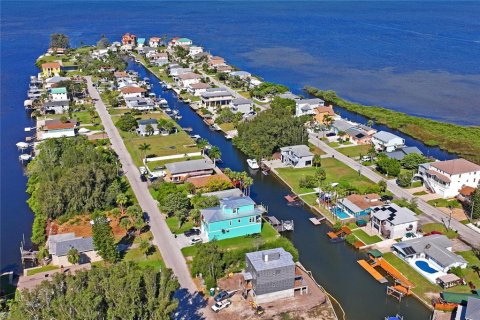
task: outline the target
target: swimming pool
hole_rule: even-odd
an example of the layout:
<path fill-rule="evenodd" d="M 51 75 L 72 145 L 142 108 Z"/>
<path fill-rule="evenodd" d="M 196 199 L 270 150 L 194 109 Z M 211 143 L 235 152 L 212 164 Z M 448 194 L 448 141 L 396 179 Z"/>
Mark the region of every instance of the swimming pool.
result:
<path fill-rule="evenodd" d="M 338 207 L 334 207 L 334 209 L 332 211 L 333 215 L 334 213 L 338 218 L 342 219 L 346 219 L 351 218 L 351 215 L 350 215 Z"/>
<path fill-rule="evenodd" d="M 427 261 L 421 260 L 417 260 L 416 262 L 415 260 L 415 265 L 423 271 L 430 274 L 433 274 L 438 272 L 439 271 L 435 269 L 430 266 Z"/>

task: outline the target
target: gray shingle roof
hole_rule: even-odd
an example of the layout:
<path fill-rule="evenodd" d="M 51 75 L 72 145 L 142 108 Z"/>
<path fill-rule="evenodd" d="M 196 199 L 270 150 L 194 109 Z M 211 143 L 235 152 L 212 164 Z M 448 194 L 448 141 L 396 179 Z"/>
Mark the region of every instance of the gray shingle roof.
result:
<path fill-rule="evenodd" d="M 332 126 L 338 130 L 338 131 L 342 131 L 344 132 L 349 129 L 355 126 L 349 122 L 346 121 L 342 119 L 338 119 L 333 122 Z"/>
<path fill-rule="evenodd" d="M 422 155 L 423 153 L 416 147 L 404 147 L 391 152 L 388 152 L 386 153 L 387 157 L 399 160 L 401 160 L 408 154 L 414 153 Z"/>
<path fill-rule="evenodd" d="M 206 170 L 213 170 L 214 168 L 213 162 L 205 159 L 197 159 L 199 160 L 181 161 L 182 162 L 167 163 L 165 166 L 168 171 L 172 174 L 178 174 Z"/>
<path fill-rule="evenodd" d="M 300 97 L 290 92 L 284 92 L 286 93 L 279 94 L 278 97 L 285 99 L 297 100 L 301 98 Z"/>
<path fill-rule="evenodd" d="M 371 214 L 375 217 L 382 221 L 387 220 L 394 225 L 398 225 L 416 221 L 420 220 L 416 217 L 415 213 L 407 208 L 401 207 L 394 203 L 385 205 L 373 207 Z"/>
<path fill-rule="evenodd" d="M 80 237 L 75 237 L 75 233 L 68 233 L 64 234 L 61 234 L 49 236 L 48 241 L 48 245 L 49 253 L 53 255 L 60 256 L 65 256 L 72 247 L 77 249 L 80 253 L 94 250 L 93 242 L 93 238 L 91 237 L 84 238 Z"/>
<path fill-rule="evenodd" d="M 237 98 L 232 100 L 232 104 L 235 105 L 252 104 L 253 102 L 251 100 L 243 98 Z"/>
<path fill-rule="evenodd" d="M 213 196 L 217 197 L 219 199 L 223 199 L 233 197 L 238 197 L 243 195 L 242 191 L 240 189 L 236 188 L 232 189 L 206 193 L 202 193 L 202 196 L 208 197 Z"/>
<path fill-rule="evenodd" d="M 236 208 L 249 205 L 255 205 L 255 203 L 251 198 L 246 196 L 245 197 L 239 196 L 241 197 L 234 197 L 226 199 L 221 200 L 220 202 L 220 206 L 226 208 Z"/>
<path fill-rule="evenodd" d="M 279 268 L 287 266 L 295 266 L 292 255 L 288 252 L 281 248 L 276 248 L 274 249 L 266 250 L 246 253 L 246 256 L 251 263 L 254 269 L 258 271 L 273 269 Z M 268 255 L 268 261 L 265 261 L 265 256 Z"/>
<path fill-rule="evenodd" d="M 300 157 L 304 157 L 313 156 L 313 155 L 312 151 L 311 153 L 309 147 L 305 145 L 296 145 L 294 146 L 289 146 L 280 148 L 281 153 L 282 152 L 286 152 L 290 151 L 294 153 L 296 156 Z"/>
<path fill-rule="evenodd" d="M 302 104 L 315 105 L 323 104 L 324 102 L 324 100 L 318 98 L 315 98 L 311 99 L 304 99 L 297 101 L 298 104 Z"/>
<path fill-rule="evenodd" d="M 233 97 L 231 93 L 225 88 L 212 88 L 208 89 L 204 92 L 201 93 L 201 97 L 205 98 L 218 97 L 227 96 L 231 96 Z"/>
<path fill-rule="evenodd" d="M 146 125 L 151 124 L 149 125 L 158 124 L 158 120 L 157 119 L 153 119 L 151 118 L 149 119 L 144 119 L 138 120 L 138 124 L 141 125 Z"/>
<path fill-rule="evenodd" d="M 467 304 L 465 312 L 465 319 L 467 320 L 471 320 L 480 319 L 480 299 L 471 297 L 469 297 L 467 301 Z"/>

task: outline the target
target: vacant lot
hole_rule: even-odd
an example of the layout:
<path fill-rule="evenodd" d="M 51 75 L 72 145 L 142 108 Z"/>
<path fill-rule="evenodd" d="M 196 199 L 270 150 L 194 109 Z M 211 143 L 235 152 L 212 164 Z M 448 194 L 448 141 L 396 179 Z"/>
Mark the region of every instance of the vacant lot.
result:
<path fill-rule="evenodd" d="M 338 148 L 337 151 L 349 157 L 354 158 L 359 157 L 362 155 L 367 155 L 370 149 L 371 149 L 371 145 L 357 145 L 357 146 Z"/>

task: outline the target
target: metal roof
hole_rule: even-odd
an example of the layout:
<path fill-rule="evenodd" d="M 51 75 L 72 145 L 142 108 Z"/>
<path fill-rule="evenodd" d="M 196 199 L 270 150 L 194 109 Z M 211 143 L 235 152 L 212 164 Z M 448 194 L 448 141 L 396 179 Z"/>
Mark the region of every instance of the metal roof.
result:
<path fill-rule="evenodd" d="M 296 155 L 298 157 L 304 157 L 313 156 L 313 155 L 312 151 L 311 153 L 309 147 L 305 145 L 297 145 L 293 146 L 288 146 L 280 148 L 281 153 L 282 152 L 286 152 L 290 151 Z"/>
<path fill-rule="evenodd" d="M 338 130 L 338 131 L 342 131 L 344 132 L 349 129 L 355 126 L 355 125 L 345 120 L 341 119 L 338 119 L 333 122 L 332 126 Z"/>
<path fill-rule="evenodd" d="M 404 140 L 402 138 L 389 132 L 383 131 L 379 131 L 373 135 L 373 137 L 383 142 L 389 142 L 390 140 L 397 139 L 397 138 L 400 139 Z"/>
<path fill-rule="evenodd" d="M 289 266 L 295 266 L 292 255 L 288 252 L 281 248 L 272 249 L 260 251 L 246 253 L 246 256 L 251 263 L 253 268 L 257 271 L 261 271 L 266 270 L 279 268 Z M 267 256 L 269 261 L 265 261 Z"/>
<path fill-rule="evenodd" d="M 214 164 L 210 160 L 202 159 L 197 159 L 199 160 L 181 161 L 182 162 L 167 163 L 165 166 L 168 171 L 172 174 L 178 174 L 191 172 L 205 170 L 214 170 Z"/>
<path fill-rule="evenodd" d="M 52 94 L 62 94 L 67 93 L 67 89 L 65 87 L 62 87 L 58 88 L 52 88 L 51 91 Z"/>
<path fill-rule="evenodd" d="M 213 196 L 217 197 L 219 199 L 223 199 L 233 197 L 238 197 L 243 195 L 242 191 L 240 189 L 236 188 L 232 189 L 206 193 L 202 193 L 202 196 L 208 197 Z"/>
<path fill-rule="evenodd" d="M 467 304 L 465 312 L 465 319 L 467 320 L 471 320 L 480 319 L 480 298 L 468 297 Z"/>
<path fill-rule="evenodd" d="M 254 205 L 255 205 L 255 203 L 250 197 L 246 196 L 241 196 L 239 197 L 235 197 L 223 199 L 220 202 L 220 207 L 227 208 L 238 208 L 243 206 Z"/>

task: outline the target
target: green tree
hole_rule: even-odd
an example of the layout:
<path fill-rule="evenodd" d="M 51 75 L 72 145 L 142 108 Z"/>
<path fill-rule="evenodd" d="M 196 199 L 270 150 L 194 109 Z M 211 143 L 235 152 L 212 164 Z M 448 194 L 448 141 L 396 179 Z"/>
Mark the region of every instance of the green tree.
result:
<path fill-rule="evenodd" d="M 148 239 L 141 239 L 139 245 L 139 249 L 146 258 L 150 252 L 152 247 Z"/>
<path fill-rule="evenodd" d="M 428 162 L 427 158 L 420 154 L 415 153 L 411 153 L 406 155 L 405 156 L 401 161 L 402 166 L 407 169 L 412 170 L 418 169 L 418 166 L 423 163 Z"/>
<path fill-rule="evenodd" d="M 154 134 L 154 129 L 152 125 L 151 124 L 147 124 L 145 128 L 147 135 L 150 136 Z"/>
<path fill-rule="evenodd" d="M 64 34 L 54 33 L 56 34 L 51 34 L 50 39 L 50 48 L 69 48 L 69 37 Z"/>
<path fill-rule="evenodd" d="M 121 193 L 117 195 L 116 202 L 120 209 L 122 215 L 123 213 L 124 215 L 124 210 L 129 200 L 127 195 L 123 193 Z"/>
<path fill-rule="evenodd" d="M 391 158 L 383 157 L 377 161 L 377 170 L 382 173 L 391 176 L 397 176 L 400 174 L 401 168 L 400 162 L 398 160 Z"/>
<path fill-rule="evenodd" d="M 95 221 L 92 228 L 94 248 L 98 253 L 105 261 L 113 263 L 119 260 L 119 256 L 113 234 L 112 229 L 105 216 L 101 216 L 94 220 Z"/>
<path fill-rule="evenodd" d="M 476 188 L 474 192 L 472 194 L 470 203 L 469 208 L 469 213 L 473 219 L 475 219 L 480 218 L 480 188 Z"/>
<path fill-rule="evenodd" d="M 108 47 L 110 44 L 109 40 L 104 36 L 106 35 L 102 35 L 100 39 L 97 43 L 97 47 L 100 49 L 104 49 Z"/>
<path fill-rule="evenodd" d="M 162 202 L 160 203 L 162 211 L 166 214 L 169 215 L 178 212 L 185 214 L 187 213 L 190 206 L 190 202 L 187 196 L 181 192 L 177 192 L 169 194 L 164 198 L 163 204 Z"/>
<path fill-rule="evenodd" d="M 80 255 L 79 251 L 75 248 L 72 247 L 68 250 L 67 255 L 67 259 L 69 263 L 74 264 L 78 264 L 80 261 Z"/>
<path fill-rule="evenodd" d="M 212 192 L 224 190 L 228 189 L 232 187 L 232 184 L 228 181 L 219 177 L 213 176 L 213 177 L 209 179 L 208 183 L 205 185 L 205 189 L 209 192 Z"/>
<path fill-rule="evenodd" d="M 377 184 L 379 188 L 381 193 L 384 193 L 387 189 L 387 184 L 386 180 L 383 179 L 379 181 L 378 184 Z"/>
<path fill-rule="evenodd" d="M 213 160 L 214 165 L 216 164 L 216 160 L 220 159 L 221 157 L 221 153 L 220 149 L 216 146 L 212 146 L 209 151 L 208 153 L 209 157 Z"/>
<path fill-rule="evenodd" d="M 320 167 L 315 170 L 315 178 L 320 186 L 321 185 L 322 185 L 324 181 L 325 181 L 327 177 L 326 172 L 323 168 Z"/>
<path fill-rule="evenodd" d="M 277 96 L 273 98 L 271 103 L 270 104 L 272 108 L 279 108 L 287 110 L 290 114 L 294 115 L 296 111 L 296 103 L 295 101 L 291 99 L 283 98 Z"/>
<path fill-rule="evenodd" d="M 151 145 L 145 142 L 145 143 L 140 144 L 138 148 L 139 148 L 139 150 L 143 152 L 143 158 L 146 159 L 147 155 L 147 150 L 148 152 L 151 148 Z"/>
<path fill-rule="evenodd" d="M 196 143 L 197 147 L 201 150 L 202 156 L 204 153 L 205 149 L 209 144 L 207 140 L 202 138 L 203 139 L 198 139 Z"/>
<path fill-rule="evenodd" d="M 400 173 L 397 178 L 397 183 L 399 186 L 404 188 L 410 186 L 412 181 L 413 176 L 411 172 L 402 172 L 404 173 Z"/>
<path fill-rule="evenodd" d="M 316 154 L 315 154 L 313 158 L 312 165 L 313 163 L 313 166 L 317 167 L 321 167 L 322 164 L 321 161 L 322 160 L 320 155 Z"/>
<path fill-rule="evenodd" d="M 199 246 L 197 254 L 193 257 L 191 268 L 193 276 L 201 273 L 206 280 L 207 288 L 216 287 L 216 281 L 223 276 L 225 268 L 225 263 L 223 260 L 223 253 L 215 242 L 209 242 L 200 246 Z"/>
<path fill-rule="evenodd" d="M 129 114 L 125 114 L 120 117 L 121 118 L 117 121 L 116 126 L 121 130 L 127 132 L 131 131 L 135 128 L 137 127 L 137 121 L 133 115 Z"/>

